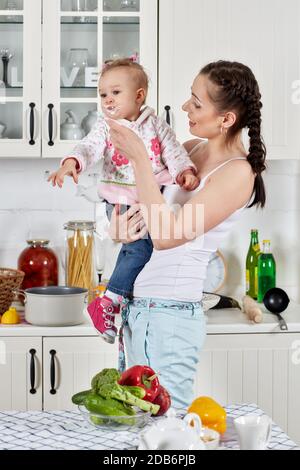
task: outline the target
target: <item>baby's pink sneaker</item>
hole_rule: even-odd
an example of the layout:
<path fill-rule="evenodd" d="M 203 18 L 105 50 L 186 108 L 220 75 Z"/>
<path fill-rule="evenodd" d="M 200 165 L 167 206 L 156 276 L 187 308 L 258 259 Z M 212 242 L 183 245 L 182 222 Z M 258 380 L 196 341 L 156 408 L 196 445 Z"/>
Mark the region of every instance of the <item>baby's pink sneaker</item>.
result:
<path fill-rule="evenodd" d="M 114 323 L 115 319 L 115 314 L 120 313 L 120 305 L 114 305 L 111 299 L 105 295 L 101 298 L 97 298 L 88 306 L 87 310 L 92 320 L 94 326 L 105 341 L 112 344 L 115 342 L 115 338 L 117 334 L 117 329 Z"/>

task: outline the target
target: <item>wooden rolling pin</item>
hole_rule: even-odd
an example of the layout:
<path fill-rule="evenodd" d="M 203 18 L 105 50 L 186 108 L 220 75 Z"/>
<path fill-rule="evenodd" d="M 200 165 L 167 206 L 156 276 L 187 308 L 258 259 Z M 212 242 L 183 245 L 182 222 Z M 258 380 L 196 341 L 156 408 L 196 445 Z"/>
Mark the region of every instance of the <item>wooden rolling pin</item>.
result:
<path fill-rule="evenodd" d="M 251 297 L 247 295 L 243 297 L 242 302 L 242 311 L 246 314 L 250 321 L 254 322 L 255 323 L 261 323 L 263 319 L 263 315 L 262 311 L 257 305 L 256 301 L 251 298 Z"/>

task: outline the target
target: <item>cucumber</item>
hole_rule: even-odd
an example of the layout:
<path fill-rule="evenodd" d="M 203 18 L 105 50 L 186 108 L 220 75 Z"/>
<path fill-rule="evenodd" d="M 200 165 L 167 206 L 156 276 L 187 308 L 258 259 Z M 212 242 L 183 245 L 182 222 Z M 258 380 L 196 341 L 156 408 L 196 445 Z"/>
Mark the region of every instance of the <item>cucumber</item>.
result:
<path fill-rule="evenodd" d="M 92 390 L 87 390 L 78 393 L 72 396 L 72 402 L 77 405 L 84 405 L 85 399 L 91 392 L 92 394 Z"/>
<path fill-rule="evenodd" d="M 114 416 L 114 421 L 121 424 L 134 425 L 135 423 L 135 419 L 133 413 L 136 414 L 132 408 L 129 413 L 128 406 L 124 406 L 121 402 L 113 399 L 107 399 L 100 396 L 94 393 L 89 393 L 86 397 L 84 404 L 87 410 L 92 414 L 92 413 L 108 416 Z M 94 416 L 92 422 L 95 424 L 102 424 L 103 418 L 99 416 Z M 121 417 L 118 421 L 118 416 L 123 417 L 129 417 L 124 421 Z"/>

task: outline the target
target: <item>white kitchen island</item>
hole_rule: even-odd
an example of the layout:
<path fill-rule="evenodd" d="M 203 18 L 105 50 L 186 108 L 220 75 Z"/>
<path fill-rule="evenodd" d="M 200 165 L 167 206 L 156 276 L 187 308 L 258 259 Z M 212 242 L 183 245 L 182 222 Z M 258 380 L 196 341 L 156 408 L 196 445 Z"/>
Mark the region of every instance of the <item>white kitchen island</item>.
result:
<path fill-rule="evenodd" d="M 300 306 L 292 302 L 284 315 L 289 329 L 285 333 L 279 329 L 277 318 L 271 314 L 265 312 L 263 323 L 254 325 L 248 321 L 245 315 L 236 309 L 211 310 L 207 312 L 207 339 L 198 368 L 195 391 L 195 396 L 204 395 L 211 396 L 224 405 L 232 403 L 257 403 L 295 442 L 300 443 L 300 337 Z M 109 345 L 96 335 L 86 316 L 86 323 L 72 327 L 38 327 L 24 323 L 12 326 L 0 325 L 0 389 L 2 410 L 74 410 L 70 397 L 76 392 L 89 388 L 90 378 L 104 367 L 117 367 L 117 345 Z"/>

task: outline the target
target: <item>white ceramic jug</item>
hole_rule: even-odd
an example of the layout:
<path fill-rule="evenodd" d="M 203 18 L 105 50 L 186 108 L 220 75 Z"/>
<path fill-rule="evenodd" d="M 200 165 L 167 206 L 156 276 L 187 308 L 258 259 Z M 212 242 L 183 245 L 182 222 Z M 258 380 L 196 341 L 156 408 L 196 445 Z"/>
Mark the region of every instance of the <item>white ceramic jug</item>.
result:
<path fill-rule="evenodd" d="M 77 117 L 76 116 L 72 110 L 67 110 L 66 113 L 68 116 L 64 123 L 60 125 L 61 139 L 66 140 L 80 140 L 84 137 L 84 133 L 83 129 L 79 126 Z"/>
<path fill-rule="evenodd" d="M 162 419 L 145 432 L 140 435 L 140 450 L 205 450 L 205 445 L 201 439 L 201 432 L 202 424 L 199 416 L 193 413 L 187 414 L 184 419 L 176 418 L 176 412 L 172 409 L 168 411 L 166 419 Z"/>

